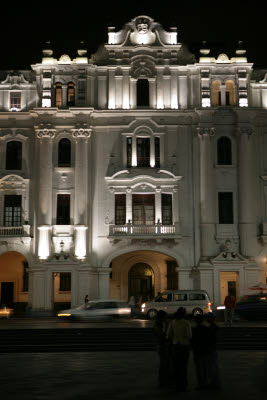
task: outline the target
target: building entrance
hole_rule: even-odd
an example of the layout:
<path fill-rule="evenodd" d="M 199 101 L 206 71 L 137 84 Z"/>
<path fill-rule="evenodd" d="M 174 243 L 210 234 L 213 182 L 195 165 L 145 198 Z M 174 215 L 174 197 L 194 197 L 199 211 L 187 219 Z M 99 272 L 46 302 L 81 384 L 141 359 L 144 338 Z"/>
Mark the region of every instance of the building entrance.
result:
<path fill-rule="evenodd" d="M 220 272 L 220 282 L 221 300 L 221 304 L 224 304 L 225 296 L 230 295 L 235 296 L 236 300 L 240 296 L 239 285 L 239 273 L 234 271 L 226 271 L 224 272 Z"/>
<path fill-rule="evenodd" d="M 142 301 L 146 301 L 152 299 L 154 296 L 154 273 L 152 269 L 148 264 L 144 263 L 137 263 L 131 267 L 128 277 L 128 293 L 129 297 L 134 296 L 137 302 L 142 296 Z"/>

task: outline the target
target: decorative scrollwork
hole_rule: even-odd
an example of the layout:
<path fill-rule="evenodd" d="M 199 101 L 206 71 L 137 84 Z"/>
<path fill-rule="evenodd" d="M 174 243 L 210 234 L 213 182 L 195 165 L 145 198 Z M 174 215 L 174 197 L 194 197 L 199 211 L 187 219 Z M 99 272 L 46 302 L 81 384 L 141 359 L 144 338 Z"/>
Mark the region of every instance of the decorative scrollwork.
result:
<path fill-rule="evenodd" d="M 254 131 L 255 130 L 251 127 L 240 127 L 236 129 L 237 133 L 240 135 L 248 136 L 249 137 L 253 135 Z"/>
<path fill-rule="evenodd" d="M 85 124 L 76 124 L 76 125 L 74 129 L 71 129 L 72 133 L 72 136 L 77 139 L 79 138 L 83 138 L 87 139 L 90 138 L 92 129 L 87 126 L 89 125 Z"/>
<path fill-rule="evenodd" d="M 197 132 L 199 136 L 214 136 L 216 132 L 215 128 L 207 127 L 199 127 L 198 129 L 197 127 Z"/>
<path fill-rule="evenodd" d="M 38 138 L 42 139 L 47 138 L 53 139 L 55 136 L 57 130 L 53 128 L 52 124 L 40 124 L 39 126 L 35 127 L 35 131 Z"/>

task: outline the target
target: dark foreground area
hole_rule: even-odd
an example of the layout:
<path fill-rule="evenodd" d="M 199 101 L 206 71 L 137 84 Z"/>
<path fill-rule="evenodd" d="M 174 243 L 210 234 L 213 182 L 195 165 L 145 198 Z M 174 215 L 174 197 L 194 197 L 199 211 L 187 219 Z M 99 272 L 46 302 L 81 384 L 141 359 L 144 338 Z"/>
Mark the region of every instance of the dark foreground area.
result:
<path fill-rule="evenodd" d="M 196 384 L 192 355 L 190 356 L 189 369 L 189 391 L 178 396 L 173 388 L 157 389 L 157 352 L 138 352 L 47 353 L 41 353 L 1 354 L 1 370 L 0 376 L 1 398 L 5 399 L 50 400 L 86 400 L 95 396 L 99 399 L 109 400 L 122 399 L 138 400 L 163 399 L 201 399 L 234 399 L 251 400 L 266 398 L 267 352 L 233 351 L 219 351 L 219 357 L 223 384 L 223 388 L 221 392 L 195 390 Z"/>

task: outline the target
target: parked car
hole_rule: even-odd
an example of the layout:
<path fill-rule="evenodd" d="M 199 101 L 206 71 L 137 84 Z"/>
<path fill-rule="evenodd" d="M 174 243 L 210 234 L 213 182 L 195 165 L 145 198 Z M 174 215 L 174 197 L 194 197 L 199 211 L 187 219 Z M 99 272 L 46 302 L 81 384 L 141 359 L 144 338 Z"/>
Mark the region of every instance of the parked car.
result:
<path fill-rule="evenodd" d="M 119 300 L 97 300 L 95 301 L 91 301 L 78 307 L 61 311 L 56 315 L 60 319 L 67 319 L 71 320 L 80 319 L 97 319 L 101 318 L 124 317 L 130 317 L 131 313 L 131 310 L 126 302 Z"/>
<path fill-rule="evenodd" d="M 249 319 L 247 320 L 263 319 L 267 320 L 267 294 L 260 293 L 256 294 L 246 295 L 240 298 L 236 304 L 235 313 L 237 315 L 242 318 Z"/>
<path fill-rule="evenodd" d="M 209 297 L 206 291 L 202 290 L 175 290 L 173 291 L 166 291 L 160 294 L 151 301 L 146 302 L 142 304 L 141 309 L 141 313 L 149 319 L 153 319 L 156 317 L 158 310 L 164 310 L 167 314 L 171 315 L 175 313 L 179 307 L 184 307 L 187 314 L 191 314 L 192 316 L 201 315 L 205 314 L 212 311 L 211 306 L 211 302 Z"/>

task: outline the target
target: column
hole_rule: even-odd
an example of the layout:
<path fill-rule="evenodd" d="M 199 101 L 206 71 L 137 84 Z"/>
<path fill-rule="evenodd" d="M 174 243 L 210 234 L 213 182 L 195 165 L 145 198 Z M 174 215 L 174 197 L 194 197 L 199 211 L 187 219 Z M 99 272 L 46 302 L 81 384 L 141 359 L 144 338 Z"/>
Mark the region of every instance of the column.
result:
<path fill-rule="evenodd" d="M 155 222 L 157 223 L 159 220 L 162 224 L 162 208 L 161 193 L 161 189 L 156 189 L 155 198 Z M 160 233 L 159 231 L 158 233 Z"/>
<path fill-rule="evenodd" d="M 177 71 L 172 70 L 171 73 L 171 108 L 174 109 L 178 109 L 178 82 Z"/>
<path fill-rule="evenodd" d="M 38 240 L 38 256 L 42 259 L 46 259 L 50 254 L 52 217 L 52 211 L 53 207 L 52 202 L 52 189 L 53 167 L 52 162 L 53 144 L 53 140 L 56 130 L 48 128 L 42 129 L 37 128 L 36 131 L 37 136 L 40 140 L 39 146 L 40 150 L 39 157 L 40 162 L 39 177 L 39 199 L 38 222 L 39 237 Z"/>
<path fill-rule="evenodd" d="M 126 188 L 126 222 L 127 224 L 129 220 L 132 221 L 132 191 L 129 187 L 127 190 Z"/>
<path fill-rule="evenodd" d="M 198 132 L 200 141 L 200 215 L 201 249 L 201 257 L 209 257 L 214 255 L 215 222 L 216 218 L 215 207 L 217 203 L 215 196 L 214 179 L 214 174 L 212 158 L 213 153 L 212 138 L 215 133 L 215 128 L 198 128 Z"/>
<path fill-rule="evenodd" d="M 157 109 L 163 109 L 164 107 L 163 90 L 163 70 L 158 70 L 157 73 Z"/>
<path fill-rule="evenodd" d="M 173 222 L 173 223 L 175 226 L 175 233 L 178 234 L 180 233 L 179 213 L 179 202 L 178 191 L 178 187 L 174 187 L 173 189 L 172 204 Z"/>
<path fill-rule="evenodd" d="M 179 108 L 184 109 L 186 109 L 188 104 L 188 89 L 187 76 L 179 76 Z"/>
<path fill-rule="evenodd" d="M 155 166 L 155 138 L 156 137 L 152 136 L 150 138 L 150 165 L 153 169 Z"/>
<path fill-rule="evenodd" d="M 80 259 L 84 259 L 86 256 L 86 232 L 88 225 L 87 207 L 88 201 L 87 195 L 88 191 L 88 140 L 91 134 L 91 129 L 85 129 L 82 128 L 78 129 L 73 129 L 72 134 L 75 139 L 75 183 L 74 206 L 74 214 L 75 236 L 75 256 Z"/>
<path fill-rule="evenodd" d="M 124 109 L 129 109 L 130 107 L 130 85 L 129 74 L 129 70 L 123 70 L 123 81 L 122 86 L 123 84 L 122 93 L 123 98 L 122 103 L 123 110 Z"/>
<path fill-rule="evenodd" d="M 98 107 L 101 109 L 106 109 L 107 107 L 107 77 L 105 76 L 98 76 Z"/>
<path fill-rule="evenodd" d="M 238 168 L 239 186 L 239 223 L 240 245 L 241 254 L 245 256 L 253 256 L 255 252 L 256 226 L 255 221 L 255 212 L 256 206 L 254 198 L 255 198 L 254 181 L 255 178 L 253 164 L 253 129 L 249 127 L 245 127 L 243 128 L 238 128 L 239 141 L 238 152 Z"/>
<path fill-rule="evenodd" d="M 122 107 L 122 89 L 123 77 L 121 76 L 115 76 L 115 105 L 116 109 L 121 109 Z"/>
<path fill-rule="evenodd" d="M 109 89 L 108 108 L 111 109 L 115 109 L 115 69 L 111 69 L 110 71 L 109 69 Z"/>
<path fill-rule="evenodd" d="M 221 86 L 221 105 L 226 105 L 226 85 L 222 83 Z"/>
<path fill-rule="evenodd" d="M 163 78 L 163 86 L 164 84 L 163 93 L 163 100 L 164 108 L 171 108 L 171 76 L 169 75 L 164 75 Z"/>
<path fill-rule="evenodd" d="M 67 105 L 67 84 L 62 84 L 62 104 L 65 108 Z"/>
<path fill-rule="evenodd" d="M 98 280 L 99 286 L 98 284 L 99 292 L 99 299 L 105 299 L 109 298 L 109 277 L 111 270 L 111 268 L 98 268 Z"/>
<path fill-rule="evenodd" d="M 131 109 L 135 109 L 136 107 L 137 96 L 136 91 L 137 90 L 136 88 L 137 80 L 133 78 L 130 78 L 130 107 Z"/>
<path fill-rule="evenodd" d="M 150 78 L 148 79 L 149 83 L 149 103 L 151 108 L 155 109 L 156 107 L 156 79 L 154 78 Z"/>

